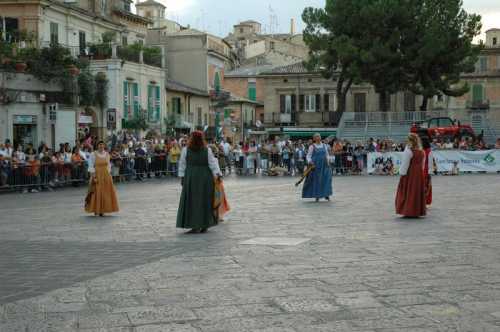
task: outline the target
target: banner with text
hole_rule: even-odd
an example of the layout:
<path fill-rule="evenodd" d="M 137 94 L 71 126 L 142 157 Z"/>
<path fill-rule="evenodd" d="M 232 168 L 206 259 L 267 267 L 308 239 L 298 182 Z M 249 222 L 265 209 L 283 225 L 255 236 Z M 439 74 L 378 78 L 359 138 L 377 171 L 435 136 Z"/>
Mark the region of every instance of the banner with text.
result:
<path fill-rule="evenodd" d="M 493 173 L 500 172 L 500 150 L 469 151 L 457 150 L 435 150 L 433 153 L 437 168 L 438 173 L 448 173 L 452 171 L 455 165 L 460 172 L 484 172 Z M 398 175 L 402 159 L 402 152 L 388 152 L 386 153 L 369 153 L 367 162 L 368 174 L 381 175 Z"/>

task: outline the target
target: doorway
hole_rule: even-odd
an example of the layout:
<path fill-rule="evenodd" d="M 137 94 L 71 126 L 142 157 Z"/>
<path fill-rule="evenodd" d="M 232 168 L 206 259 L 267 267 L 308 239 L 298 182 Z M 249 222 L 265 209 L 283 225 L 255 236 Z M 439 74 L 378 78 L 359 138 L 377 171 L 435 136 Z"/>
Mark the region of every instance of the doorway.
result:
<path fill-rule="evenodd" d="M 16 148 L 20 143 L 24 148 L 28 144 L 32 144 L 35 148 L 37 145 L 37 130 L 36 125 L 32 124 L 13 124 L 13 143 Z"/>

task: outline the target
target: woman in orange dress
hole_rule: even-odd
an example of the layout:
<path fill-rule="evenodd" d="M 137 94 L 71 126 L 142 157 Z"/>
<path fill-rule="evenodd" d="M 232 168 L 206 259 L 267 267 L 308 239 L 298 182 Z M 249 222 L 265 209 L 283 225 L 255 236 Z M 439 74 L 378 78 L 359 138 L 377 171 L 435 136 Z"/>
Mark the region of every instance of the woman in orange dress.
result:
<path fill-rule="evenodd" d="M 422 148 L 420 139 L 417 135 L 412 133 L 408 137 L 408 142 L 403 154 L 402 164 L 400 168 L 400 174 L 401 176 L 397 191 L 395 203 L 396 207 L 396 213 L 405 217 L 416 218 L 426 215 L 426 196 L 425 187 L 424 168 L 425 154 Z"/>
<path fill-rule="evenodd" d="M 111 213 L 119 211 L 117 196 L 111 175 L 110 156 L 105 150 L 105 145 L 103 141 L 99 142 L 97 151 L 91 154 L 89 162 L 89 171 L 91 174 L 89 194 L 87 196 L 85 207 L 86 212 L 93 213 L 102 217 L 106 213 Z"/>

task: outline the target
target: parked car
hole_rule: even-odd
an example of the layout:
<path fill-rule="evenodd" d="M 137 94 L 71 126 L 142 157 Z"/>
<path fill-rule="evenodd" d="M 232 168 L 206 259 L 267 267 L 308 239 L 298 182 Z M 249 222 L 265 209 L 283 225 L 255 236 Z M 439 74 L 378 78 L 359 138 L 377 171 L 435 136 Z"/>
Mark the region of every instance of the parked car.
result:
<path fill-rule="evenodd" d="M 432 118 L 426 121 L 419 123 L 415 123 L 411 128 L 411 132 L 418 134 L 421 138 L 426 137 L 430 139 L 439 138 L 447 138 L 452 139 L 457 138 L 468 137 L 475 138 L 475 134 L 473 128 L 469 125 L 464 125 L 459 122 L 448 117 L 439 117 L 437 118 Z"/>

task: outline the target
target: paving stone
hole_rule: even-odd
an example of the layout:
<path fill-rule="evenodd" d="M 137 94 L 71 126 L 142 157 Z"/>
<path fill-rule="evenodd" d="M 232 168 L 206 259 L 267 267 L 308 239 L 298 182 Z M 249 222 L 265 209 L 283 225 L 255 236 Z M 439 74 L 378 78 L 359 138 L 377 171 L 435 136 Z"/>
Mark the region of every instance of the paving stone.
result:
<path fill-rule="evenodd" d="M 311 204 L 300 200 L 290 178 L 227 178 L 226 189 L 233 209 L 226 222 L 202 235 L 191 236 L 175 228 L 176 210 L 180 189 L 177 183 L 156 181 L 118 186 L 122 211 L 114 217 L 99 219 L 85 216 L 80 207 L 86 189 L 71 189 L 40 195 L 1 195 L 0 210 L 9 212 L 10 217 L 0 219 L 0 331 L 104 331 L 119 332 L 153 331 L 296 332 L 300 331 L 405 332 L 500 331 L 500 266 L 498 262 L 500 222 L 498 175 L 434 177 L 435 203 L 426 219 L 408 221 L 395 217 L 393 210 L 393 197 L 398 178 L 384 177 L 338 177 L 334 179 L 337 196 L 331 204 Z M 264 238 L 261 245 L 240 243 L 255 238 Z M 455 195 L 463 188 L 468 188 L 467 195 Z"/>

